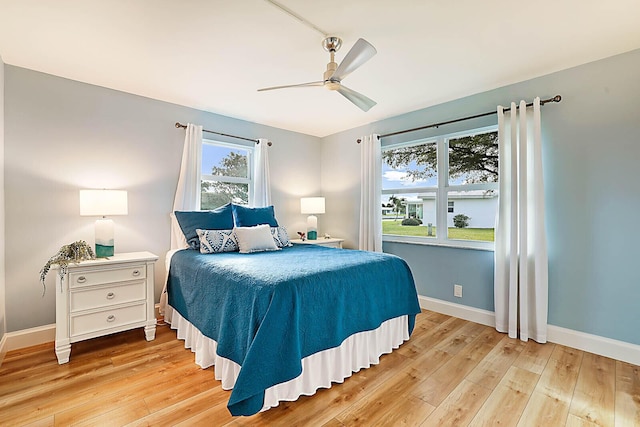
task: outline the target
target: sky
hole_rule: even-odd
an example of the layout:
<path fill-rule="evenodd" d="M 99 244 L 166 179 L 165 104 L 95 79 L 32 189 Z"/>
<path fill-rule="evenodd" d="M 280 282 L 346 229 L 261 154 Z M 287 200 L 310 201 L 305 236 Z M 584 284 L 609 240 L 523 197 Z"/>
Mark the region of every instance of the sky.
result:
<path fill-rule="evenodd" d="M 391 168 L 387 163 L 383 161 L 382 168 L 382 189 L 401 188 L 404 190 L 409 190 L 413 187 L 437 187 L 437 177 L 431 177 L 426 180 L 420 180 L 414 181 L 407 176 L 407 169 L 413 170 L 417 169 L 423 171 L 427 170 L 425 166 L 417 166 L 413 161 L 408 167 L 395 169 Z M 417 199 L 417 193 L 406 194 L 398 194 L 397 196 L 406 198 L 407 200 Z M 391 195 L 387 194 L 382 194 L 382 202 L 387 204 Z"/>
<path fill-rule="evenodd" d="M 229 148 L 220 146 L 215 146 L 210 144 L 202 144 L 202 174 L 210 174 L 213 166 L 219 166 L 222 159 L 227 156 L 232 152 L 246 154 L 246 150 Z"/>

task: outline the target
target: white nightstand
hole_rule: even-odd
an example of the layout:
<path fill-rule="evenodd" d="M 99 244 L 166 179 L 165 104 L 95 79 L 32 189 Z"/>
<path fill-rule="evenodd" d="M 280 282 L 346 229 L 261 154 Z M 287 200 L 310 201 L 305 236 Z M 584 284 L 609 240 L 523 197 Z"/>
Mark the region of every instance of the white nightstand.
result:
<path fill-rule="evenodd" d="M 333 247 L 342 249 L 342 245 L 345 239 L 335 238 L 327 238 L 320 237 L 316 240 L 307 240 L 303 241 L 299 239 L 292 239 L 291 242 L 295 244 L 309 244 L 325 246 L 329 247 Z"/>
<path fill-rule="evenodd" d="M 149 252 L 137 252 L 135 253 L 120 253 L 107 258 L 100 258 L 69 265 L 66 274 L 61 278 L 58 271 L 56 271 L 56 331 L 55 350 L 59 364 L 68 363 L 70 355 L 72 343 L 143 326 L 147 342 L 155 339 L 156 321 L 155 317 L 154 278 L 154 264 L 159 257 Z M 58 266 L 52 266 L 53 270 L 58 270 Z"/>

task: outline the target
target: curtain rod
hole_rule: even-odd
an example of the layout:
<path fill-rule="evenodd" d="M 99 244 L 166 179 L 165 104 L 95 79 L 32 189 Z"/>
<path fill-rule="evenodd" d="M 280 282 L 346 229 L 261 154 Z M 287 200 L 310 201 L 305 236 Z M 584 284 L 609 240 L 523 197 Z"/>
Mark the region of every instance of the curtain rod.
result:
<path fill-rule="evenodd" d="M 255 142 L 256 144 L 260 144 L 260 140 L 256 139 L 252 139 L 244 137 L 227 134 L 213 131 L 205 129 L 203 129 L 203 132 L 211 133 L 223 136 Z M 186 128 L 187 126 L 182 124 L 176 121 L 175 126 L 177 128 Z M 267 144 L 268 146 L 272 146 L 272 142 L 270 140 Z"/>
<path fill-rule="evenodd" d="M 462 118 L 455 119 L 410 129 L 395 132 L 381 135 L 378 136 L 378 140 L 382 138 L 426 129 L 454 123 L 473 119 L 488 116 L 493 114 L 497 114 L 497 110 L 493 111 L 479 114 Z M 547 103 L 552 102 L 560 102 L 562 98 L 559 94 L 553 97 L 545 100 L 541 100 L 540 103 L 541 106 Z M 531 107 L 534 102 L 526 104 L 526 107 Z M 510 111 L 510 108 L 506 108 L 502 111 Z M 357 144 L 361 143 L 361 139 L 357 139 Z"/>

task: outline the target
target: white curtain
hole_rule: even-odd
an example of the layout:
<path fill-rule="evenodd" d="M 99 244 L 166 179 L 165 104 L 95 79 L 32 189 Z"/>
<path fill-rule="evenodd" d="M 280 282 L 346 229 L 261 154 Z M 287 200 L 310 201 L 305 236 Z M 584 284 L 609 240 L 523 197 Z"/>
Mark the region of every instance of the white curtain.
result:
<path fill-rule="evenodd" d="M 496 329 L 501 332 L 508 332 L 510 337 L 526 341 L 530 338 L 543 344 L 547 339 L 548 285 L 548 262 L 544 215 L 544 203 L 541 150 L 540 98 L 535 98 L 532 108 L 527 109 L 525 101 L 521 101 L 519 107 L 513 102 L 509 112 L 504 113 L 503 107 L 498 106 L 500 187 L 499 204 L 495 234 L 495 280 L 494 285 Z"/>
<path fill-rule="evenodd" d="M 203 127 L 199 125 L 187 124 L 185 131 L 185 137 L 180 172 L 174 200 L 173 208 L 170 214 L 171 222 L 171 254 L 177 250 L 188 247 L 187 243 L 175 216 L 173 212 L 187 210 L 198 210 L 200 207 L 200 194 L 202 143 L 202 131 Z M 164 287 L 160 297 L 159 306 L 159 314 L 164 315 L 168 300 L 167 295 L 167 282 L 169 270 L 169 257 L 167 257 Z"/>
<path fill-rule="evenodd" d="M 255 152 L 255 158 L 253 164 L 253 169 L 254 187 L 252 195 L 252 199 L 250 202 L 250 206 L 257 207 L 262 207 L 271 205 L 270 177 L 268 151 L 269 141 L 266 139 L 259 139 Z"/>
<path fill-rule="evenodd" d="M 185 138 L 180 172 L 173 207 L 171 214 L 171 249 L 175 249 L 187 247 L 186 241 L 173 212 L 183 210 L 198 210 L 200 207 L 200 198 L 201 192 L 200 185 L 201 177 L 202 131 L 203 127 L 199 125 L 187 124 L 185 131 Z"/>
<path fill-rule="evenodd" d="M 382 231 L 381 174 L 382 164 L 381 144 L 378 135 L 374 134 L 361 138 L 361 192 L 360 215 L 359 242 L 359 249 L 369 251 L 382 252 Z"/>

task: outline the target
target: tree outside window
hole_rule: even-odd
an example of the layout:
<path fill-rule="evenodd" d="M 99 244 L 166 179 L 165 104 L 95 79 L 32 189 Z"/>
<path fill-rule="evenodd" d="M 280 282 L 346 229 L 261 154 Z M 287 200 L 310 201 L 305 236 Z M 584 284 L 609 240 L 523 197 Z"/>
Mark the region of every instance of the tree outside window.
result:
<path fill-rule="evenodd" d="M 422 211 L 425 218 L 425 227 L 429 224 L 435 225 L 435 229 L 446 229 L 448 233 L 438 233 L 437 241 L 466 240 L 485 242 L 492 242 L 494 238 L 494 227 L 498 190 L 498 134 L 494 126 L 467 132 L 445 135 L 430 139 L 383 147 L 383 200 L 404 197 L 409 204 L 422 207 Z M 420 227 L 413 227 L 411 231 L 400 229 L 387 218 L 383 222 L 383 235 L 404 235 L 420 237 L 429 237 Z M 459 214 L 469 217 L 468 226 L 463 228 L 454 226 L 453 217 Z"/>
<path fill-rule="evenodd" d="M 201 194 L 201 210 L 208 210 L 214 209 L 230 202 L 241 205 L 248 205 L 252 182 L 251 177 L 251 161 L 252 147 L 203 140 Z"/>

